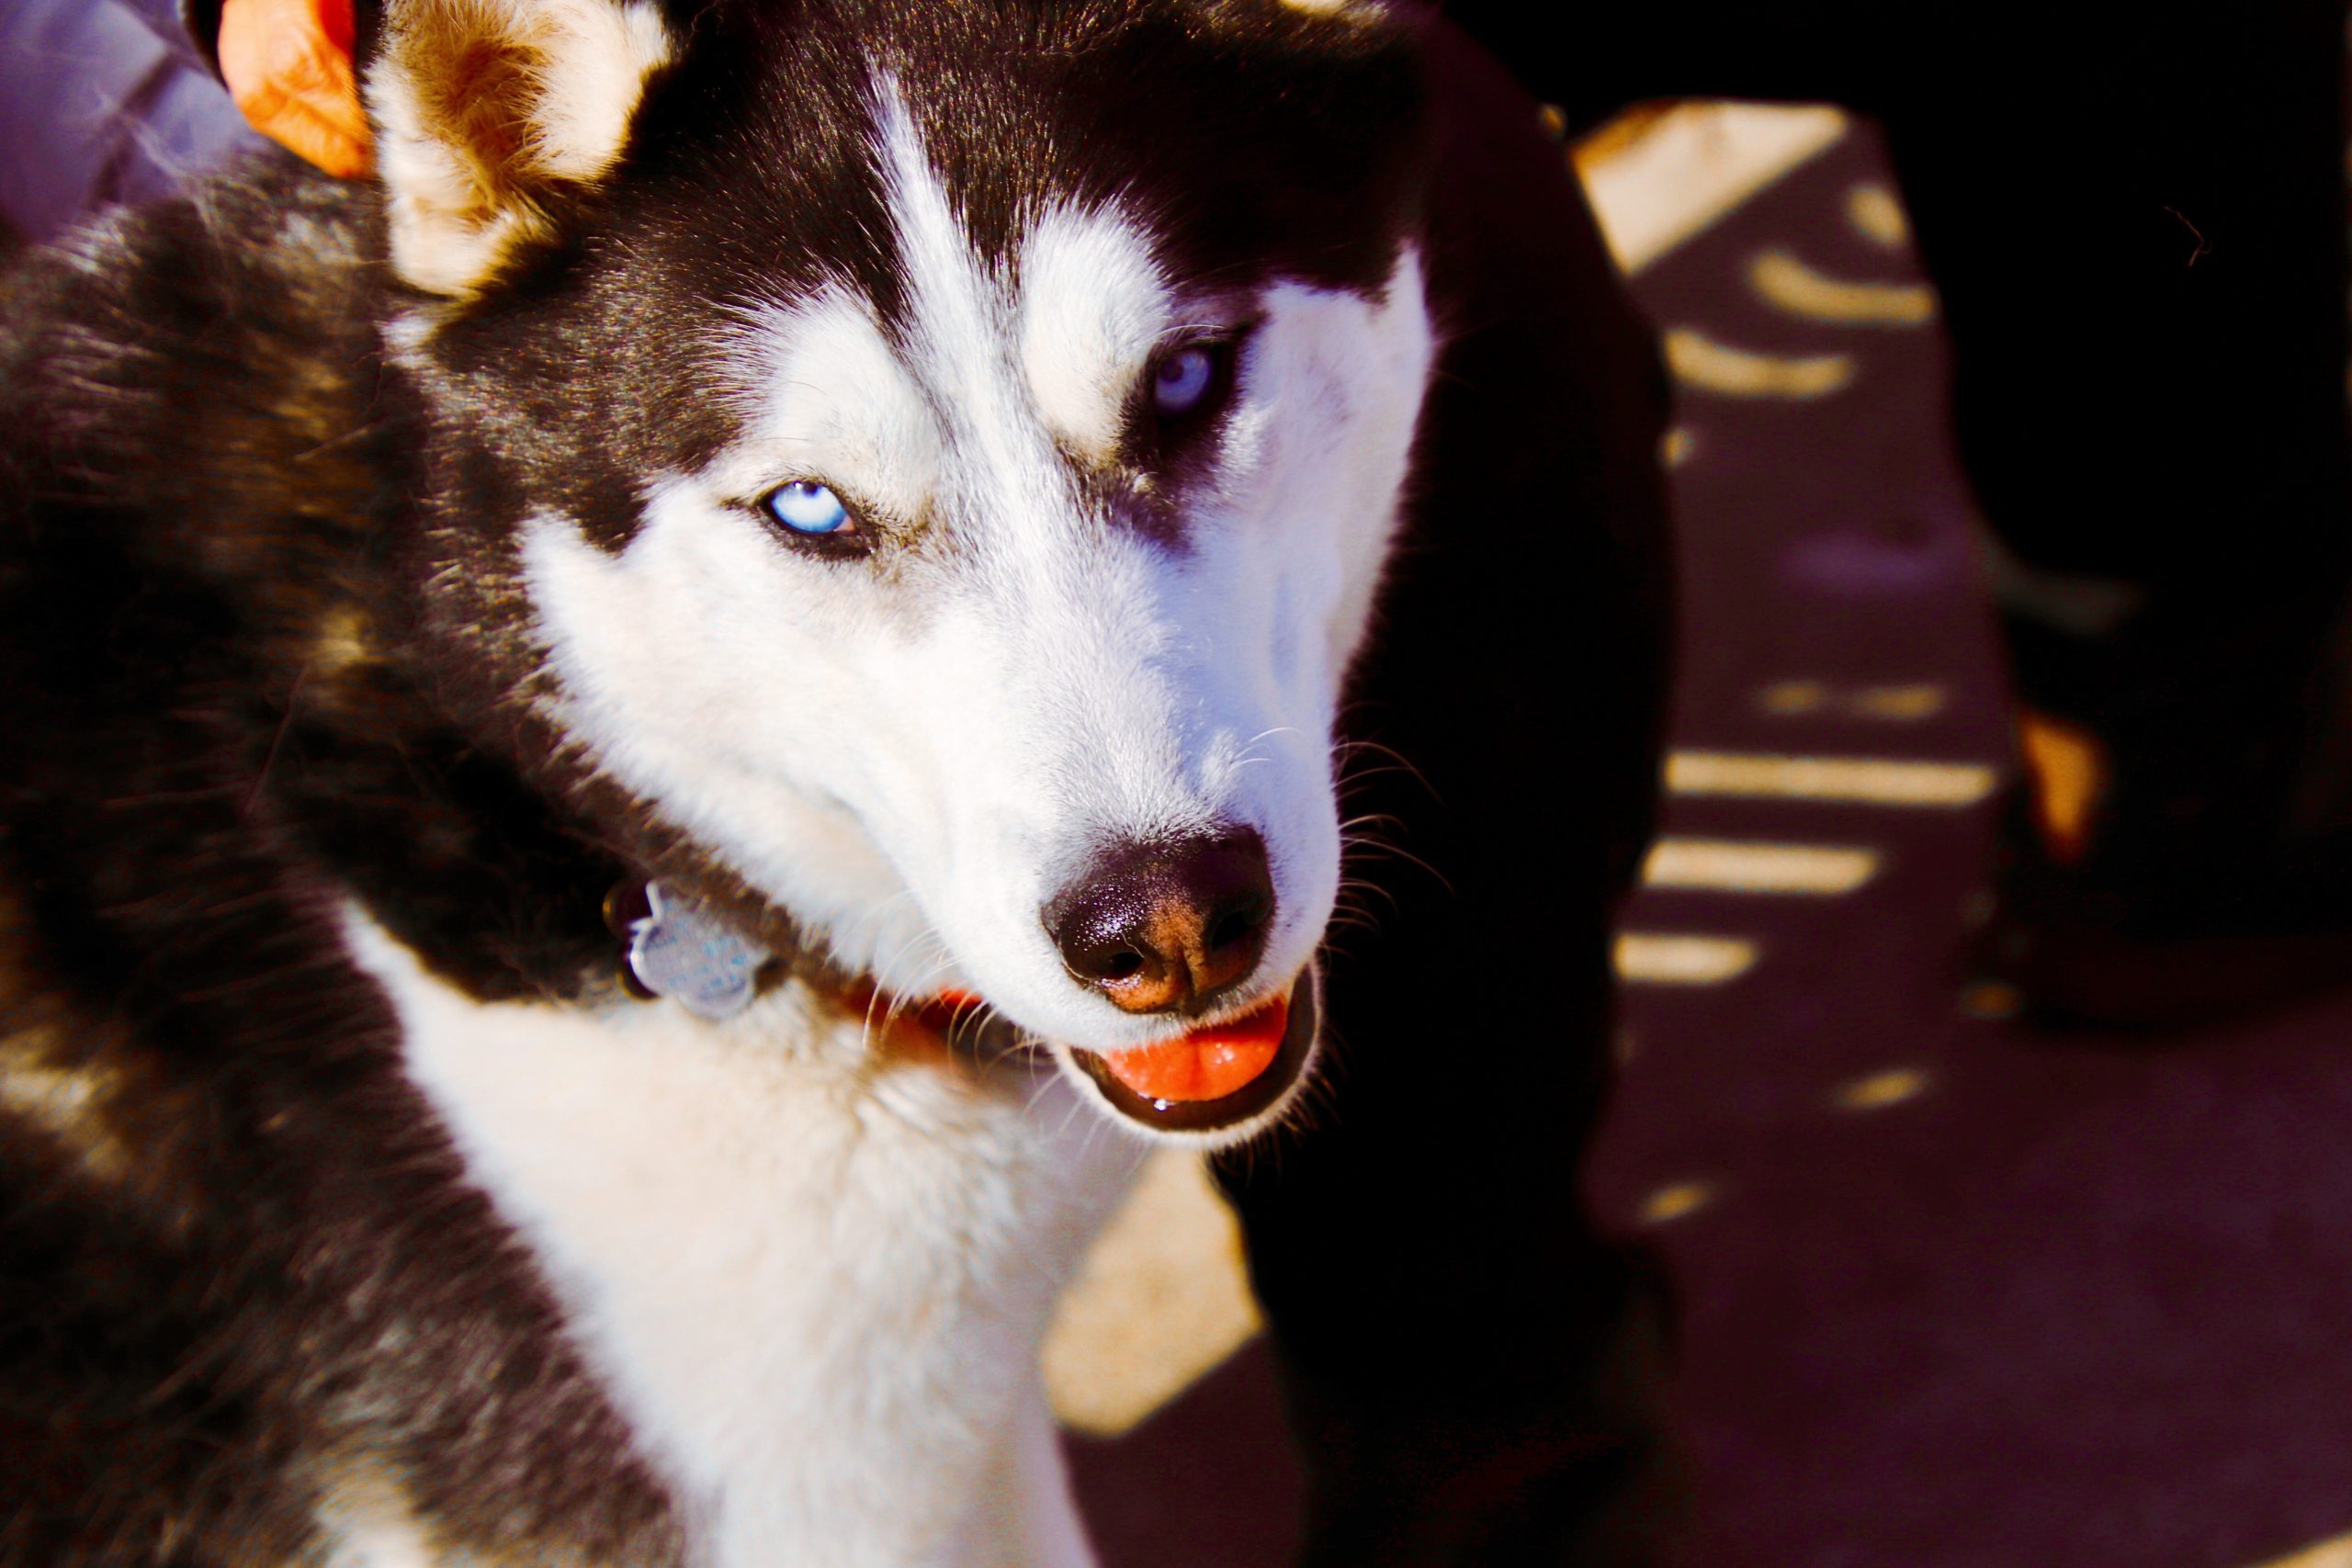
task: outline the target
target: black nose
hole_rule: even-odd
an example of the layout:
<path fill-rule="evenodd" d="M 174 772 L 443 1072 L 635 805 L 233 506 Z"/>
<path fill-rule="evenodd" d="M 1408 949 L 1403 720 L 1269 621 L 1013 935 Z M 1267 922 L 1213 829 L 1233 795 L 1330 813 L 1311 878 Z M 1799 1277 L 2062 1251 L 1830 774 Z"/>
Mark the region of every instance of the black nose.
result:
<path fill-rule="evenodd" d="M 1098 856 L 1089 872 L 1045 908 L 1043 921 L 1072 975 L 1132 1014 L 1198 1010 L 1248 979 L 1261 957 L 1276 904 L 1263 842 L 1253 829 L 1238 829 L 1213 835 L 1123 845 Z"/>

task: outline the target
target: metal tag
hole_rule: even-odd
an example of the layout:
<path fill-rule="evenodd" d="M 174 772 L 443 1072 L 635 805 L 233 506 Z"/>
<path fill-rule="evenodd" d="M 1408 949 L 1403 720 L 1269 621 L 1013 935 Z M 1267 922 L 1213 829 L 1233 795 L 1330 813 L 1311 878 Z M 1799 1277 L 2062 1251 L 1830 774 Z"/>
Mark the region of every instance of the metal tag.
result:
<path fill-rule="evenodd" d="M 694 902 L 666 892 L 658 883 L 647 883 L 644 892 L 651 913 L 631 923 L 628 959 L 631 971 L 645 989 L 675 1001 L 697 1017 L 718 1021 L 738 1013 L 753 997 L 753 976 L 770 955 L 769 950 L 745 939 Z"/>

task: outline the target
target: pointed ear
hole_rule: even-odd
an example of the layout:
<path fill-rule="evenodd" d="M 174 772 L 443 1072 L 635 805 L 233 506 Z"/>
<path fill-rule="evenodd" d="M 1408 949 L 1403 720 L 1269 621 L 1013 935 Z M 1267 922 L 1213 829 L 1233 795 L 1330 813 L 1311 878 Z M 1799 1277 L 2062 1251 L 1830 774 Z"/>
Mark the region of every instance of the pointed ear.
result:
<path fill-rule="evenodd" d="M 369 132 L 357 92 L 353 62 L 354 30 L 351 0 L 226 0 L 220 8 L 216 47 L 220 73 L 240 110 L 254 127 L 329 173 L 349 179 L 366 173 L 369 166 Z"/>
<path fill-rule="evenodd" d="M 595 182 L 618 159 L 648 77 L 672 57 L 672 39 L 650 0 L 389 0 L 365 92 L 377 130 L 376 161 L 389 197 L 392 264 L 402 277 L 422 289 L 461 297 L 476 291 L 517 244 L 551 232 L 550 209 L 567 192 Z"/>

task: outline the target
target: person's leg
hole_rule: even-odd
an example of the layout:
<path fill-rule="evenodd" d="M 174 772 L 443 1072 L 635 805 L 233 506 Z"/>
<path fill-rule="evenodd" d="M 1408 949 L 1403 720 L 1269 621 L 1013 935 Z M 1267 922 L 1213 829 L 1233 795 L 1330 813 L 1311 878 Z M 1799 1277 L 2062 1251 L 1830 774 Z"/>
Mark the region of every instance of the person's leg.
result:
<path fill-rule="evenodd" d="M 1665 406 L 1654 344 L 1625 302 L 1558 149 L 1538 134 L 1534 106 L 1464 45 L 1436 44 L 1453 133 L 1438 189 L 1430 267 L 1450 335 L 1421 447 L 1417 504 L 1351 702 L 1348 809 L 1400 854 L 1363 856 L 1364 925 L 1337 935 L 1326 982 L 1332 1079 L 1305 1134 L 1225 1161 L 1220 1172 L 1239 1210 L 1310 1477 L 1309 1563 L 1638 1562 L 1663 1465 L 1645 1416 L 1664 1328 L 1654 1280 L 1638 1258 L 1597 1235 L 1578 1199 L 1578 1175 L 1610 1074 L 1610 917 L 1649 834 L 1665 687 L 1664 501 L 1655 454 Z"/>
<path fill-rule="evenodd" d="M 2249 6 L 2062 5 L 1970 33 L 1935 70 L 1916 69 L 1876 98 L 1926 261 L 1941 292 L 1954 347 L 1956 433 L 1985 516 L 2006 549 L 1996 569 L 2034 790 L 2018 813 L 1990 955 L 2046 1014 L 2119 1021 L 2171 1022 L 2252 1002 L 2290 985 L 2352 979 L 2352 770 L 2339 624 L 2352 569 L 2352 453 L 2347 453 L 2343 0 L 2268 0 Z"/>
<path fill-rule="evenodd" d="M 1780 0 L 1767 5 L 1735 0 L 1687 0 L 1678 5 L 1592 5 L 1580 0 L 1440 0 L 1448 17 L 1496 55 L 1538 99 L 1564 109 L 1572 130 L 1586 131 L 1627 106 L 1646 100 L 1690 97 L 1857 101 L 1883 84 L 1885 61 L 1932 49 L 1946 21 L 1911 0 Z"/>
<path fill-rule="evenodd" d="M 1472 1 L 1459 14 L 1579 126 L 1641 96 L 1693 94 L 1840 97 L 1883 117 L 1955 335 L 1962 448 L 2011 560 L 2001 580 L 2025 698 L 2095 739 L 2109 774 L 2067 878 L 2071 912 L 2122 931 L 2247 928 L 2274 959 L 2280 916 L 2336 929 L 2346 876 L 2318 856 L 2346 786 L 2331 641 L 2346 575 L 2340 4 L 2275 6 L 2245 17 L 2100 7 L 1931 14 L 1888 5 L 1580 9 L 1570 51 L 1531 8 Z M 1594 604 L 1561 605 L 1563 529 L 1493 533 L 1430 529 L 1405 558 L 1361 719 L 1429 778 L 1388 777 L 1373 807 L 1397 815 L 1452 890 L 1386 873 L 1407 901 L 1333 969 L 1333 1010 L 1347 1071 L 1324 1126 L 1236 1186 L 1322 1502 L 1312 1560 L 1401 1562 L 1639 1561 L 1638 1545 L 1560 1544 L 1640 1488 L 1631 1475 L 1655 1453 L 1597 1371 L 1623 1359 L 1640 1270 L 1591 1235 L 1567 1196 L 1602 1088 L 1602 900 L 1556 898 L 1636 836 L 1631 790 L 1545 811 L 1555 771 L 1513 743 L 1554 715 L 1586 768 L 1650 752 L 1651 695 L 1614 711 L 1555 671 L 1608 669 L 1610 649 L 1645 646 Z M 1466 426 L 1525 414 L 1501 389 L 1573 383 L 1542 351 L 1497 338 L 1456 345 Z M 1471 462 L 1465 504 L 1425 518 L 1542 516 Z M 2007 885 L 2018 924 L 2032 908 L 2059 846 L 2021 857 Z M 2057 962 L 2110 1000 L 2114 966 L 2077 943 Z M 1615 297 L 1585 259 L 1556 277 L 1587 302 Z M 1601 356 L 1597 375 L 1636 375 L 1631 351 Z M 1513 981 L 1533 970 L 1556 977 L 1545 998 Z M 2274 897 L 2300 866 L 2315 874 L 2296 897 Z M 1464 634 L 1463 603 L 1491 612 Z"/>
<path fill-rule="evenodd" d="M 2043 1015 L 2119 1022 L 2177 1023 L 2352 976 L 2352 739 L 2343 608 L 2351 564 L 2346 378 L 2343 0 L 2267 0 L 2238 6 L 2084 0 L 1934 8 L 1879 0 L 1607 7 L 1575 14 L 1574 49 L 1552 43 L 1566 7 L 1455 0 L 1453 7 L 1580 128 L 1640 97 L 1683 95 L 1839 99 L 1880 117 L 1951 328 L 1960 449 L 1996 540 L 1992 570 L 2012 661 L 2029 779 L 2009 824 L 1998 916 L 1982 953 Z"/>

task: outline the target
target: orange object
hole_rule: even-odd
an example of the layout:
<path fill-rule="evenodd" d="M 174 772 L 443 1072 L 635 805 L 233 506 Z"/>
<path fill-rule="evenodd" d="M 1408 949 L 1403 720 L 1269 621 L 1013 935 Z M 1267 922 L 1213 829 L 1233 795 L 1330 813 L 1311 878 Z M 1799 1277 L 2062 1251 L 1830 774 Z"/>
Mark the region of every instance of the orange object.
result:
<path fill-rule="evenodd" d="M 1252 1013 L 1168 1041 L 1123 1051 L 1097 1053 L 1110 1075 L 1138 1096 L 1159 1101 L 1199 1101 L 1221 1099 L 1237 1092 L 1264 1074 L 1277 1055 L 1288 1024 L 1288 1001 L 1278 997 Z"/>
<path fill-rule="evenodd" d="M 955 1025 L 967 1014 L 987 1007 L 984 999 L 975 994 L 958 990 L 949 990 L 941 993 L 932 1000 L 912 1010 L 911 1015 L 926 1026 L 942 1034 L 952 1033 Z"/>
<path fill-rule="evenodd" d="M 353 29 L 351 0 L 224 0 L 217 40 L 221 74 L 241 111 L 254 128 L 330 174 L 349 179 L 367 173 L 370 165 L 370 132 L 360 100 L 352 61 Z"/>
<path fill-rule="evenodd" d="M 2020 750 L 2030 780 L 2035 824 L 2052 862 L 2062 866 L 2076 863 L 2088 847 L 2098 808 L 2108 784 L 2105 754 L 2097 738 L 2086 729 L 2021 706 L 2016 716 Z"/>

